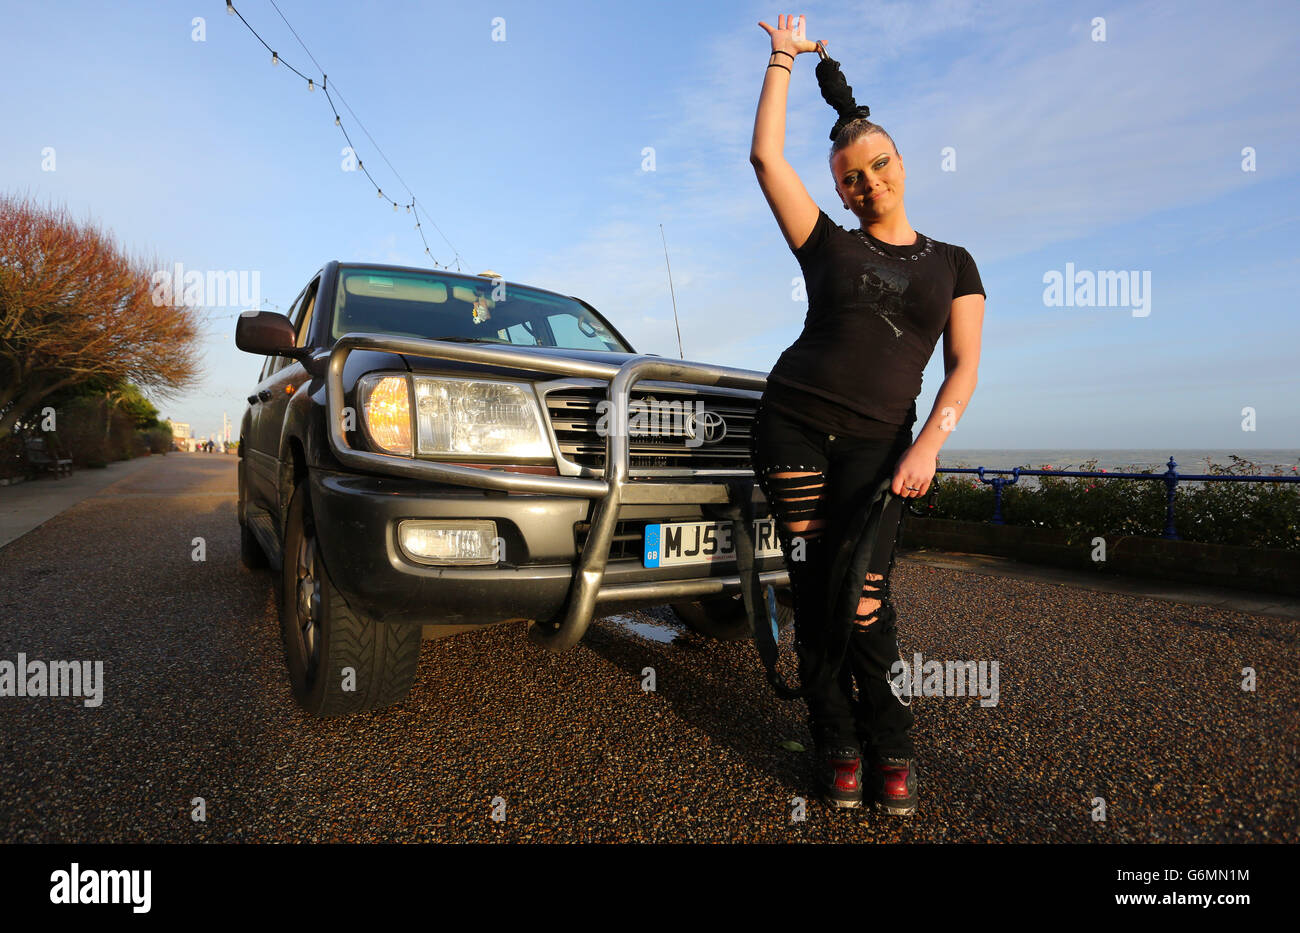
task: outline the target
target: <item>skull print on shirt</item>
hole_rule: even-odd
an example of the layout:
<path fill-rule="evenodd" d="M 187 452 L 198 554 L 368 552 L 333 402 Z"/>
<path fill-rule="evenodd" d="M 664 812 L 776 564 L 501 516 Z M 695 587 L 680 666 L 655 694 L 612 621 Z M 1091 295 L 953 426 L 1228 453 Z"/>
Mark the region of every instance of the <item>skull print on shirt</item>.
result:
<path fill-rule="evenodd" d="M 898 271 L 871 263 L 864 263 L 860 274 L 854 282 L 853 303 L 855 307 L 873 313 L 887 323 L 892 330 L 896 339 L 901 337 L 903 332 L 894 321 L 894 317 L 901 317 L 904 312 L 903 297 L 910 283 L 909 278 Z"/>

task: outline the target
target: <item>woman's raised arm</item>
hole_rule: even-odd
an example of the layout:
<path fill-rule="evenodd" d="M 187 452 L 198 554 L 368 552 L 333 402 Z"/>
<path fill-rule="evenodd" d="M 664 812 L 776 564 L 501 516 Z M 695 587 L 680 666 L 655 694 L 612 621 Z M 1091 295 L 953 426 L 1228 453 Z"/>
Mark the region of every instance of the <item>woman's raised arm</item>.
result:
<path fill-rule="evenodd" d="M 778 15 L 778 29 L 759 22 L 771 37 L 773 53 L 764 80 L 756 116 L 750 159 L 764 194 L 791 249 L 796 249 L 809 239 L 820 210 L 783 154 L 788 88 L 795 56 L 803 52 L 816 51 L 817 44 L 804 38 L 805 17 L 800 15 L 796 27 L 793 16 Z"/>

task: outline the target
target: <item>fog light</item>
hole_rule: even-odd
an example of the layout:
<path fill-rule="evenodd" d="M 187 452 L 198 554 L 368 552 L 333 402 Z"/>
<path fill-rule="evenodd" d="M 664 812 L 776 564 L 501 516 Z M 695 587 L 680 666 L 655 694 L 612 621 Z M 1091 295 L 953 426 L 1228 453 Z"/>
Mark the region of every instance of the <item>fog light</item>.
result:
<path fill-rule="evenodd" d="M 398 524 L 398 538 L 403 553 L 412 560 L 423 563 L 460 565 L 471 564 L 493 564 L 505 558 L 504 543 L 497 535 L 495 522 L 487 520 L 469 521 L 443 521 L 405 520 Z"/>

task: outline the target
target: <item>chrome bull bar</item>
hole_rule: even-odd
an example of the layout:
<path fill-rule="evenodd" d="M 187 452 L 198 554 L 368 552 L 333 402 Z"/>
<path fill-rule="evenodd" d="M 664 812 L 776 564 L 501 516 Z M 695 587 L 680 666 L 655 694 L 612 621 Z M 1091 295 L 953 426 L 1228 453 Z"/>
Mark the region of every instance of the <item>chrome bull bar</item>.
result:
<path fill-rule="evenodd" d="M 730 503 L 730 484 L 723 482 L 630 482 L 629 436 L 624 428 L 607 432 L 604 479 L 523 474 L 374 453 L 350 447 L 343 430 L 344 396 L 342 377 L 347 355 L 356 348 L 487 364 L 608 380 L 607 399 L 624 427 L 632 386 L 644 379 L 761 391 L 766 386 L 766 375 L 753 371 L 639 355 L 619 364 L 577 360 L 518 347 L 475 345 L 428 339 L 351 332 L 337 341 L 330 355 L 326 379 L 328 438 L 334 456 L 345 466 L 437 482 L 517 492 L 587 497 L 596 500 L 589 532 L 575 569 L 562 622 L 550 625 L 534 620 L 528 629 L 529 640 L 554 652 L 566 650 L 581 640 L 591 622 L 597 603 L 662 595 L 666 598 L 716 594 L 741 590 L 740 576 L 602 586 L 620 505 L 654 503 Z M 788 586 L 788 570 L 760 573 L 761 585 Z"/>

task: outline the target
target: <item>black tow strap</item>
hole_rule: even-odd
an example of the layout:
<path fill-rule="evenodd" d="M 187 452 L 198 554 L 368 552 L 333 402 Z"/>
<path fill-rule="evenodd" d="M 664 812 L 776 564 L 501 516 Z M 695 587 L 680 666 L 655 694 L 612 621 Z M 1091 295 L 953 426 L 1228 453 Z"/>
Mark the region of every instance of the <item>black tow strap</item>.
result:
<path fill-rule="evenodd" d="M 846 655 L 862 590 L 885 511 L 895 497 L 890 476 L 876 487 L 869 500 L 863 503 L 852 513 L 832 560 L 828 576 L 828 605 L 831 610 L 831 624 L 821 643 L 821 650 L 812 658 L 802 686 L 792 688 L 777 670 L 779 633 L 775 592 L 772 586 L 762 587 L 756 565 L 753 531 L 755 520 L 753 497 L 754 480 L 737 478 L 729 481 L 729 503 L 723 512 L 732 520 L 734 552 L 745 608 L 752 625 L 755 644 L 766 671 L 767 679 L 777 694 L 786 700 L 804 697 L 824 687 L 842 664 Z"/>

